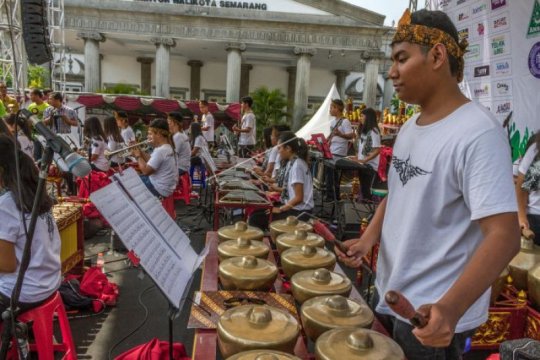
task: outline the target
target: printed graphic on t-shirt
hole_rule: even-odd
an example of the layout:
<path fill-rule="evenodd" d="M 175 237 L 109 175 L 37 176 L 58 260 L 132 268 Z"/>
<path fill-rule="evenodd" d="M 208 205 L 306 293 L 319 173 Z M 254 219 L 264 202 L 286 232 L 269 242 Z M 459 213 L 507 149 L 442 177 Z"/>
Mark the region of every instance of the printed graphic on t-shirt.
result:
<path fill-rule="evenodd" d="M 419 167 L 415 166 L 410 163 L 410 155 L 406 160 L 402 160 L 393 155 L 392 162 L 393 166 L 397 173 L 399 174 L 399 178 L 403 186 L 405 186 L 409 180 L 415 177 L 430 174 L 431 172 L 424 170 Z"/>
<path fill-rule="evenodd" d="M 365 145 L 363 146 L 362 153 L 363 156 L 368 156 L 373 150 L 373 142 L 371 134 L 367 134 L 369 135 L 366 135 Z"/>

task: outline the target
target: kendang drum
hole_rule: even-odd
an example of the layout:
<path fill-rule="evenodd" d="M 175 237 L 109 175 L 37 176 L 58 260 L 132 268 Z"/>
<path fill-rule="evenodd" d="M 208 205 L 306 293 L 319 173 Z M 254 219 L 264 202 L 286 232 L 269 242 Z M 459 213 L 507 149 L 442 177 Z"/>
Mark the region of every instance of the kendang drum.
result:
<path fill-rule="evenodd" d="M 326 332 L 318 338 L 315 347 L 315 360 L 322 360 L 405 360 L 405 356 L 399 345 L 391 339 L 377 332 L 368 329 L 352 328 L 338 328 Z"/>
<path fill-rule="evenodd" d="M 333 271 L 336 263 L 336 256 L 331 252 L 325 249 L 311 246 L 303 246 L 300 248 L 292 248 L 285 251 L 281 254 L 281 262 L 284 273 L 290 278 L 295 274 L 301 271 L 313 269 L 324 268 Z"/>
<path fill-rule="evenodd" d="M 253 256 L 245 256 L 227 259 L 221 262 L 219 266 L 219 279 L 224 290 L 268 290 L 272 288 L 278 273 L 277 266 L 267 260 L 257 258 Z"/>
<path fill-rule="evenodd" d="M 340 295 L 333 295 L 329 296 L 322 296 L 313 298 L 306 301 L 301 308 L 301 316 L 303 327 L 307 335 L 311 340 L 316 341 L 318 337 L 328 330 L 345 327 L 362 328 L 369 328 L 374 320 L 374 315 L 368 306 L 346 298 Z"/>
<path fill-rule="evenodd" d="M 227 310 L 221 317 L 217 325 L 218 342 L 219 348 L 223 357 L 227 358 L 243 351 L 263 349 L 282 351 L 286 353 L 293 354 L 295 345 L 300 331 L 300 326 L 296 318 L 286 311 L 264 305 L 243 305 Z"/>
<path fill-rule="evenodd" d="M 319 247 L 324 249 L 325 243 L 325 239 L 321 236 L 317 234 L 308 232 L 304 230 L 295 230 L 294 233 L 284 233 L 278 236 L 276 240 L 276 245 L 277 249 L 280 254 L 284 251 L 291 248 L 296 247 L 300 247 L 305 245 Z"/>
<path fill-rule="evenodd" d="M 225 226 L 219 229 L 218 234 L 219 242 L 230 240 L 235 240 L 240 237 L 251 240 L 255 240 L 262 241 L 264 235 L 263 231 L 258 228 L 249 226 L 246 222 L 240 221 L 233 225 Z"/>
<path fill-rule="evenodd" d="M 250 351 L 246 351 L 232 356 L 225 360 L 301 360 L 301 359 L 293 355 L 286 353 L 278 351 L 266 350 L 254 350 Z"/>
<path fill-rule="evenodd" d="M 278 236 L 284 233 L 293 233 L 297 230 L 303 230 L 307 232 L 312 232 L 313 228 L 311 224 L 298 220 L 295 216 L 290 216 L 283 220 L 279 220 L 275 221 L 270 224 L 270 232 L 272 241 L 275 243 Z"/>
<path fill-rule="evenodd" d="M 540 262 L 540 247 L 535 245 L 533 241 L 534 237 L 533 232 L 524 232 L 521 238 L 521 248 L 519 253 L 513 258 L 508 267 L 511 276 L 514 282 L 514 286 L 519 290 L 527 290 L 527 282 L 528 272 Z"/>
<path fill-rule="evenodd" d="M 261 241 L 252 241 L 246 238 L 240 237 L 235 240 L 231 240 L 223 242 L 218 245 L 218 256 L 220 261 L 222 261 L 229 258 L 247 256 L 252 256 L 263 259 L 267 259 L 270 249 L 268 245 Z"/>
<path fill-rule="evenodd" d="M 318 296 L 329 295 L 338 295 L 349 296 L 352 289 L 352 283 L 349 278 L 344 275 L 329 271 L 328 269 L 320 268 L 319 269 L 302 271 L 295 274 L 291 277 L 292 289 L 292 293 L 296 301 L 297 301 L 301 304 L 307 300 Z"/>

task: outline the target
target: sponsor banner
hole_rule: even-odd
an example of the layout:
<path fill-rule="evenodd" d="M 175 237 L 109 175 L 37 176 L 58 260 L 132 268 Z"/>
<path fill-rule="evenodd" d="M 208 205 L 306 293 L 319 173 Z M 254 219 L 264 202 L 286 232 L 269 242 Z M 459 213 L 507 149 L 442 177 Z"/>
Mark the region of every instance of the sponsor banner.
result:
<path fill-rule="evenodd" d="M 529 24 L 527 35 L 527 37 L 534 37 L 540 35 L 540 3 L 538 0 L 534 0 L 534 3 L 532 12 Z"/>
<path fill-rule="evenodd" d="M 492 91 L 491 93 L 493 97 L 503 97 L 507 98 L 512 96 L 512 79 L 504 79 L 502 80 L 498 80 L 493 82 L 491 86 Z"/>
<path fill-rule="evenodd" d="M 469 51 L 465 54 L 465 61 L 470 63 L 479 61 L 481 59 L 482 51 L 481 53 L 482 48 L 480 43 L 476 43 L 474 44 L 470 44 L 467 50 Z"/>
<path fill-rule="evenodd" d="M 536 78 L 540 79 L 540 42 L 536 42 L 532 47 L 529 53 L 528 60 L 528 64 L 530 73 Z"/>
<path fill-rule="evenodd" d="M 507 0 L 491 0 L 491 10 L 499 10 L 497 9 L 505 8 L 507 5 Z"/>
<path fill-rule="evenodd" d="M 513 109 L 513 104 L 511 100 L 504 99 L 506 100 L 501 100 L 493 101 L 493 106 L 491 111 L 498 117 L 506 117 Z"/>
<path fill-rule="evenodd" d="M 471 89 L 471 93 L 474 99 L 486 98 L 490 98 L 491 96 L 491 87 L 490 83 L 471 83 L 470 85 Z"/>
<path fill-rule="evenodd" d="M 490 38 L 490 56 L 495 57 L 506 56 L 510 54 L 510 37 L 508 33 L 501 33 L 503 34 L 496 35 Z"/>
<path fill-rule="evenodd" d="M 500 32 L 509 30 L 510 27 L 509 14 L 510 13 L 506 12 L 494 17 L 490 20 L 490 29 L 492 33 Z"/>
<path fill-rule="evenodd" d="M 470 28 L 466 27 L 459 30 L 458 29 L 458 33 L 460 41 L 463 41 L 461 40 L 465 39 L 469 40 L 469 29 Z"/>
<path fill-rule="evenodd" d="M 480 66 L 474 67 L 474 73 L 473 77 L 477 78 L 482 77 L 490 76 L 490 65 L 484 65 Z"/>
<path fill-rule="evenodd" d="M 457 26 L 460 27 L 468 20 L 469 20 L 471 16 L 470 13 L 470 7 L 468 6 L 461 8 L 457 11 L 455 19 Z"/>
<path fill-rule="evenodd" d="M 489 9 L 488 4 L 483 2 L 479 2 L 471 5 L 471 11 L 470 9 L 471 18 L 476 18 L 480 17 L 485 16 Z"/>
<path fill-rule="evenodd" d="M 512 60 L 510 59 L 502 59 L 495 61 L 492 63 L 493 75 L 495 77 L 508 76 L 512 74 L 511 64 Z"/>

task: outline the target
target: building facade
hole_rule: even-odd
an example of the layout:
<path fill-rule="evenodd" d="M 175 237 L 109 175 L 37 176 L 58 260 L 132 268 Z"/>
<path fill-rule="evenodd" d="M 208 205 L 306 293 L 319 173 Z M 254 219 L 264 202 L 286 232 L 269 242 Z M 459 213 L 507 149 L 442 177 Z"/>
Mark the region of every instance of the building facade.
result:
<path fill-rule="evenodd" d="M 288 97 L 295 124 L 299 123 L 313 105 L 322 100 L 334 82 L 343 96 L 348 83 L 362 79 L 362 101 L 370 106 L 377 106 L 381 91 L 385 88 L 383 75 L 388 65 L 388 39 L 394 29 L 384 26 L 384 16 L 339 0 L 254 0 L 248 1 L 170 0 L 135 1 L 123 0 L 65 0 L 65 36 L 69 59 L 66 70 L 70 89 L 93 92 L 120 84 L 131 85 L 145 94 L 168 98 L 191 99 L 204 99 L 221 102 L 234 102 L 261 86 L 281 89 Z"/>

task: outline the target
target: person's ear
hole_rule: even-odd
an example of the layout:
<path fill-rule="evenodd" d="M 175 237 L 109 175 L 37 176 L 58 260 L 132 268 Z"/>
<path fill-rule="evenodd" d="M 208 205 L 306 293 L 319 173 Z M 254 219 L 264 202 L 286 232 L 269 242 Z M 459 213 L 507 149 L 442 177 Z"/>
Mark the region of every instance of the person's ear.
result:
<path fill-rule="evenodd" d="M 450 71 L 448 63 L 448 53 L 446 48 L 443 44 L 439 43 L 432 47 L 429 53 L 429 57 L 432 63 L 433 70 L 438 71 L 441 69 L 444 69 L 445 66 L 448 67 L 448 71 Z"/>

